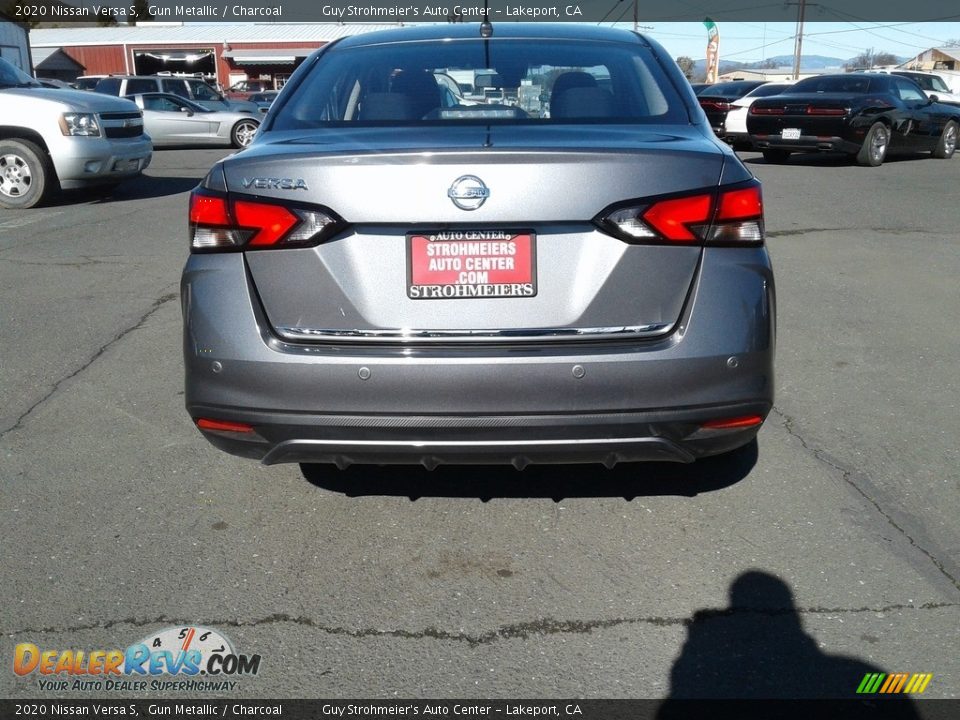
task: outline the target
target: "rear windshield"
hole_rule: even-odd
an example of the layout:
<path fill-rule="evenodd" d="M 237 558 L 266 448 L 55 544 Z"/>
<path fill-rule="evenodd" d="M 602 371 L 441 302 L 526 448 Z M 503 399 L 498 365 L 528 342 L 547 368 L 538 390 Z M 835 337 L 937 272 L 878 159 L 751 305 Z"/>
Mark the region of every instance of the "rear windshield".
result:
<path fill-rule="evenodd" d="M 788 88 L 792 86 L 788 84 L 767 84 L 759 87 L 747 94 L 747 97 L 759 98 L 762 97 L 768 97 L 783 93 Z"/>
<path fill-rule="evenodd" d="M 754 81 L 735 81 L 716 84 L 704 89 L 697 94 L 701 97 L 724 97 L 743 96 L 763 83 Z"/>
<path fill-rule="evenodd" d="M 871 92 L 883 92 L 887 86 L 887 79 L 883 77 L 870 78 L 861 76 L 846 77 L 842 76 L 827 76 L 825 77 L 813 77 L 798 81 L 782 94 L 827 93 L 863 94 Z"/>
<path fill-rule="evenodd" d="M 271 129 L 284 130 L 363 124 L 378 125 L 407 125 L 461 123 L 688 123 L 687 111 L 679 95 L 649 51 L 641 45 L 604 42 L 497 39 L 467 39 L 461 40 L 377 45 L 337 49 L 322 57 L 281 109 Z M 455 92 L 447 78 L 452 78 L 458 87 Z"/>

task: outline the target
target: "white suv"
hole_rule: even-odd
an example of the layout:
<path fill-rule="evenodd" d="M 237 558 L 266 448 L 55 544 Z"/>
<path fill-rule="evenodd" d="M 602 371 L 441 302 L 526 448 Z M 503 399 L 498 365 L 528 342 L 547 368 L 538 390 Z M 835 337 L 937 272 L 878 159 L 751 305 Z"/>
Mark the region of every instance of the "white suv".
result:
<path fill-rule="evenodd" d="M 132 101 L 75 90 L 43 88 L 40 84 L 5 60 L 0 59 L 0 106 L 4 107 L 0 120 L 0 208 L 28 208 L 37 205 L 58 188 L 70 189 L 99 184 L 114 184 L 124 179 L 138 175 L 149 165 L 152 157 L 152 142 L 144 132 L 142 113 Z"/>

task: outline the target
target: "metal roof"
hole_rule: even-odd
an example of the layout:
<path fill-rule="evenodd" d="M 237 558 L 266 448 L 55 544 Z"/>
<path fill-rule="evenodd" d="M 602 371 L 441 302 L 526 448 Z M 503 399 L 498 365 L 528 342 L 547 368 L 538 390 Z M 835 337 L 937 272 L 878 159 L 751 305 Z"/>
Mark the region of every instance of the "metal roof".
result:
<path fill-rule="evenodd" d="M 364 23 L 343 24 L 331 23 L 202 23 L 188 25 L 152 23 L 145 23 L 139 26 L 38 28 L 30 32 L 30 43 L 32 48 L 137 44 L 203 44 L 267 42 L 328 42 L 344 37 L 373 31 L 397 28 L 396 24 Z"/>

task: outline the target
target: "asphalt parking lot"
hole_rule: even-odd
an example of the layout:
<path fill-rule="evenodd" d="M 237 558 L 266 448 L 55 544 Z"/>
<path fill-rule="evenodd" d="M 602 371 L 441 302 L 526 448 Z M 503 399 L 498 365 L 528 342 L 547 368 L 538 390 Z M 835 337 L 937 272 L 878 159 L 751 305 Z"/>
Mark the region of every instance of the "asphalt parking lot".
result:
<path fill-rule="evenodd" d="M 742 155 L 764 184 L 769 242 L 778 282 L 777 402 L 753 453 L 686 466 L 661 464 L 603 467 L 361 469 L 306 478 L 297 465 L 266 467 L 219 453 L 200 438 L 183 410 L 178 282 L 186 251 L 186 194 L 225 151 L 158 151 L 147 176 L 122 186 L 109 198 L 90 192 L 33 212 L 0 211 L 0 439 L 4 580 L 0 587 L 0 697 L 63 697 L 9 671 L 15 644 L 29 642 L 45 648 L 122 648 L 166 627 L 196 625 L 221 630 L 241 652 L 262 654 L 261 671 L 226 694 L 245 697 L 629 697 L 853 694 L 867 671 L 935 674 L 923 697 L 960 698 L 960 423 L 959 160 L 892 159 L 877 169 L 815 155 L 773 167 L 751 152 Z"/>

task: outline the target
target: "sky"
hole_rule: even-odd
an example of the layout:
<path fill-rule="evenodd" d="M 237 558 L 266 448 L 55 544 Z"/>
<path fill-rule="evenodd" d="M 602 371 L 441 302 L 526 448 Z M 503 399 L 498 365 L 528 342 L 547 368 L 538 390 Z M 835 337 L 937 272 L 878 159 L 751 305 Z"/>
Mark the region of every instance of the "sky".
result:
<path fill-rule="evenodd" d="M 905 57 L 912 57 L 929 48 L 946 45 L 948 40 L 960 40 L 960 22 L 916 23 L 834 22 L 805 22 L 802 51 L 804 55 L 817 55 L 850 59 L 871 48 L 876 52 L 884 51 Z M 720 37 L 720 60 L 750 62 L 781 55 L 793 55 L 794 49 L 795 23 L 757 22 L 720 22 L 718 26 Z M 705 27 L 699 23 L 655 23 L 645 26 L 641 21 L 641 31 L 660 42 L 674 58 L 685 54 L 695 60 L 704 58 L 707 40 Z M 626 24 L 618 23 L 619 26 L 632 27 L 632 23 Z"/>

